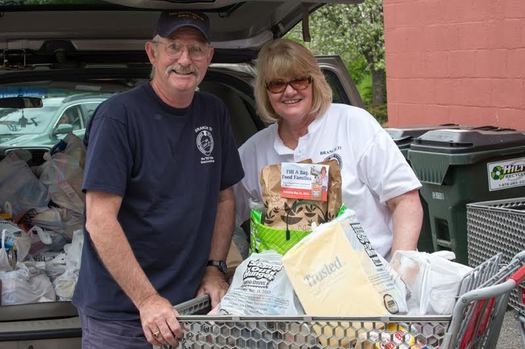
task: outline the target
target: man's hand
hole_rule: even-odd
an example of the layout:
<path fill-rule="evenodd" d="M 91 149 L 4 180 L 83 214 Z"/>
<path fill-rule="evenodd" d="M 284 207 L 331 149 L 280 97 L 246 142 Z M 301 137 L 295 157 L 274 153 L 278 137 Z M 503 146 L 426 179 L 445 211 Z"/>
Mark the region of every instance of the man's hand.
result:
<path fill-rule="evenodd" d="M 173 308 L 169 301 L 159 295 L 140 266 L 133 252 L 125 234 L 117 218 L 122 198 L 114 194 L 99 192 L 88 191 L 86 195 L 86 227 L 89 232 L 92 241 L 103 263 L 116 281 L 133 302 L 139 311 L 144 332 L 149 343 L 156 345 L 170 344 L 177 347 L 178 338 L 182 338 L 182 330 L 177 318 L 178 314 Z"/>
<path fill-rule="evenodd" d="M 225 275 L 214 266 L 207 267 L 199 289 L 196 296 L 207 294 L 211 300 L 211 307 L 213 308 L 218 305 L 220 301 L 227 291 L 229 287 L 228 283 L 226 282 Z"/>
<path fill-rule="evenodd" d="M 183 331 L 177 319 L 178 314 L 169 301 L 158 294 L 154 294 L 143 301 L 138 308 L 139 310 L 143 330 L 148 342 L 153 345 L 160 346 L 166 344 L 176 347 L 183 336 Z"/>

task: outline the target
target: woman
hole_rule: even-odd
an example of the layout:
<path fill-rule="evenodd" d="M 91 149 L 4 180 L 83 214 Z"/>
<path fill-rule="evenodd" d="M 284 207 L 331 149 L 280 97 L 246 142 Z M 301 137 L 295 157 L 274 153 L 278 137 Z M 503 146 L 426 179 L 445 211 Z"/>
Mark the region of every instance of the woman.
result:
<path fill-rule="evenodd" d="M 239 150 L 245 173 L 244 179 L 234 187 L 236 195 L 237 222 L 241 223 L 249 218 L 249 201 L 262 202 L 259 181 L 260 170 L 266 165 L 284 162 L 296 162 L 307 159 L 317 162 L 329 159 L 337 159 L 341 168 L 343 202 L 355 212 L 376 251 L 387 258 L 396 250 L 416 250 L 423 215 L 418 193 L 421 185 L 412 170 L 391 138 L 368 112 L 362 109 L 346 105 L 332 103 L 332 92 L 312 53 L 300 44 L 286 39 L 279 39 L 265 45 L 258 55 L 255 94 L 259 114 L 266 120 L 273 123 L 250 138 Z"/>
<path fill-rule="evenodd" d="M 328 189 L 328 179 L 329 179 L 327 174 L 326 167 L 322 167 L 321 169 L 320 178 L 320 183 L 323 191 L 326 192 Z"/>

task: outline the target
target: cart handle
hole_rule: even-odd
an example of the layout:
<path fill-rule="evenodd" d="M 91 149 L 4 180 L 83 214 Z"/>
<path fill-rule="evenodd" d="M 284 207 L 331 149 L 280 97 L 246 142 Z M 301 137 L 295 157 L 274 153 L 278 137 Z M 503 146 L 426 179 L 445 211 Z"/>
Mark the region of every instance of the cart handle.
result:
<path fill-rule="evenodd" d="M 513 274 L 511 274 L 513 275 L 509 278 L 515 281 L 518 286 L 525 278 L 525 265 L 524 265 Z M 525 304 L 525 287 L 521 287 L 521 300 L 522 304 Z"/>
<path fill-rule="evenodd" d="M 464 314 L 465 310 L 470 303 L 474 301 L 478 301 L 485 302 L 493 297 L 499 296 L 510 291 L 517 286 L 518 282 L 514 279 L 522 280 L 525 275 L 525 266 L 521 266 L 517 271 L 513 273 L 511 277 L 505 281 L 499 284 L 484 287 L 472 290 L 462 295 L 457 301 L 453 309 L 452 320 L 446 334 L 441 348 L 447 348 L 447 349 L 455 347 L 455 341 L 458 340 L 459 329 L 461 324 L 464 319 Z M 479 306 L 479 302 L 476 306 L 475 307 Z M 466 320 L 470 322 L 472 320 Z"/>
<path fill-rule="evenodd" d="M 205 310 L 206 312 L 210 310 L 211 306 L 211 302 L 209 296 L 205 294 L 176 305 L 174 307 L 177 312 L 181 315 L 192 315 L 201 311 Z"/>
<path fill-rule="evenodd" d="M 516 283 L 517 284 L 521 283 L 525 278 L 525 265 L 523 265 L 515 272 L 510 276 L 510 279 L 514 280 Z"/>

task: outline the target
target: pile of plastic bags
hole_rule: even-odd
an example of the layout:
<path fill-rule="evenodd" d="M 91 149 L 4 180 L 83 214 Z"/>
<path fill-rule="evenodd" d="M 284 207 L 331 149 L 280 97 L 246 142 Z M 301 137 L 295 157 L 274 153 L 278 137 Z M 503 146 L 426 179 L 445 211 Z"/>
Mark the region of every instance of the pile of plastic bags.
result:
<path fill-rule="evenodd" d="M 32 155 L 29 151 L 21 150 L 11 151 L 0 163 L 0 233 L 2 237 L 0 247 L 0 278 L 2 285 L 0 304 L 5 305 L 62 300 L 70 300 L 78 277 L 83 236 L 82 232 L 84 204 L 84 195 L 81 190 L 85 150 L 81 140 L 72 134 L 67 136 L 50 152 L 44 155 L 45 162 L 41 166 L 31 167 L 27 164 Z"/>

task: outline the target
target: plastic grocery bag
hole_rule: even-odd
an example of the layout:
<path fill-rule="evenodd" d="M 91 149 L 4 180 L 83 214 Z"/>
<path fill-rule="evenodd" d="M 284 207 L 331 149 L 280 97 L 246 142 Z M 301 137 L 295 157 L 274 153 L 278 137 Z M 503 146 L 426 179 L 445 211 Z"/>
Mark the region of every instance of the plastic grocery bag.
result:
<path fill-rule="evenodd" d="M 10 264 L 5 243 L 6 235 L 6 230 L 2 229 L 1 235 L 0 254 L 0 272 L 4 272 L 13 270 L 12 269 L 11 264 Z"/>
<path fill-rule="evenodd" d="M 472 268 L 459 263 L 453 262 L 437 256 L 430 254 L 430 276 L 426 279 L 429 283 L 423 293 L 424 296 L 421 302 L 421 309 L 425 309 L 425 314 L 452 314 L 453 307 L 455 303 L 455 298 L 457 294 L 460 282 L 466 274 L 472 270 Z"/>
<path fill-rule="evenodd" d="M 60 216 L 62 220 L 64 227 L 64 233 L 66 237 L 70 240 L 73 238 L 72 235 L 75 231 L 83 228 L 84 224 L 84 214 L 68 209 L 60 209 Z"/>
<path fill-rule="evenodd" d="M 307 231 L 276 228 L 262 224 L 262 220 L 263 212 L 258 208 L 252 208 L 250 212 L 250 253 L 259 253 L 266 250 L 273 250 L 283 255 L 296 244 L 311 233 L 311 228 Z M 342 204 L 336 216 L 340 216 L 346 211 L 346 206 Z M 316 227 L 317 223 L 312 223 L 312 227 Z"/>
<path fill-rule="evenodd" d="M 53 282 L 60 276 L 66 272 L 66 255 L 64 252 L 56 254 L 48 254 L 47 252 L 38 256 L 38 260 L 39 259 L 43 260 L 45 267 L 45 271 L 49 278 Z M 47 260 L 45 259 L 50 258 Z"/>
<path fill-rule="evenodd" d="M 2 304 L 6 305 L 23 304 L 39 302 L 46 302 L 55 301 L 56 297 L 53 286 L 47 276 L 33 264 L 29 262 L 18 263 L 15 270 L 8 272 L 0 272 L 0 279 L 2 282 Z"/>
<path fill-rule="evenodd" d="M 83 230 L 76 230 L 73 234 L 73 238 L 71 243 L 64 246 L 64 250 L 66 254 L 66 263 L 69 269 L 76 271 L 80 270 L 81 255 L 84 241 L 84 237 Z"/>
<path fill-rule="evenodd" d="M 83 214 L 66 208 L 49 207 L 51 208 L 39 208 L 30 210 L 24 217 L 25 222 L 30 225 L 38 226 L 46 230 L 50 230 L 62 234 L 70 241 L 74 231 L 83 228 L 84 217 Z"/>
<path fill-rule="evenodd" d="M 300 304 L 294 294 L 292 286 L 282 266 L 282 256 L 274 251 L 265 251 L 258 254 L 253 254 L 241 263 L 237 268 L 230 287 L 228 291 L 221 301 L 219 308 L 219 314 L 247 315 L 298 315 L 303 314 Z"/>
<path fill-rule="evenodd" d="M 83 175 L 82 171 L 77 160 L 66 154 L 61 153 L 57 153 L 49 160 L 44 164 L 44 168 L 40 177 L 40 181 L 48 188 L 51 199 L 57 206 L 70 209 L 78 212 L 82 212 L 84 207 L 83 198 L 83 194 L 81 190 L 81 186 Z"/>
<path fill-rule="evenodd" d="M 17 254 L 16 253 L 17 258 L 17 262 L 23 262 L 26 258 L 27 257 L 32 246 L 32 239 L 30 234 L 24 231 L 20 231 L 20 235 L 16 236 L 15 243 Z"/>
<path fill-rule="evenodd" d="M 25 161 L 20 159 L 15 153 L 9 153 L 0 163 L 0 207 L 4 207 L 7 201 L 12 208 L 13 217 L 16 222 L 24 215 L 27 210 L 38 207 L 47 207 L 49 200 L 47 188 L 41 183 L 33 173 Z"/>
<path fill-rule="evenodd" d="M 58 299 L 62 301 L 67 301 L 71 300 L 74 292 L 75 286 L 77 282 L 80 268 L 81 254 L 84 239 L 83 230 L 78 230 L 73 233 L 73 239 L 71 243 L 64 246 L 65 256 L 65 272 L 53 281 L 53 285 Z"/>
<path fill-rule="evenodd" d="M 66 272 L 61 275 L 54 280 L 53 283 L 56 295 L 60 301 L 69 301 L 72 299 L 74 291 L 78 278 L 78 271 L 76 272 L 66 269 Z"/>
<path fill-rule="evenodd" d="M 268 226 L 261 223 L 262 215 L 261 211 L 252 208 L 250 215 L 250 253 L 257 253 L 268 250 L 273 250 L 282 255 L 285 253 L 298 242 L 310 233 L 310 231 L 292 230 L 281 229 Z"/>
<path fill-rule="evenodd" d="M 5 244 L 6 242 L 8 247 L 9 245 L 8 241 L 15 246 L 16 254 L 16 261 L 21 262 L 25 259 L 28 254 L 31 247 L 31 236 L 27 233 L 19 228 L 17 225 L 12 222 L 5 220 L 0 220 L 0 230 L 5 231 Z"/>
<path fill-rule="evenodd" d="M 461 264 L 450 261 L 438 255 L 415 251 L 396 251 L 391 261 L 392 268 L 396 270 L 405 284 L 408 291 L 407 300 L 410 315 L 451 315 L 460 283 L 463 278 L 472 268 Z"/>
<path fill-rule="evenodd" d="M 24 222 L 29 225 L 42 227 L 40 228 L 50 230 L 60 233 L 64 233 L 64 224 L 62 220 L 60 212 L 63 210 L 56 207 L 47 207 L 43 208 L 37 208 L 29 210 L 24 217 Z"/>

